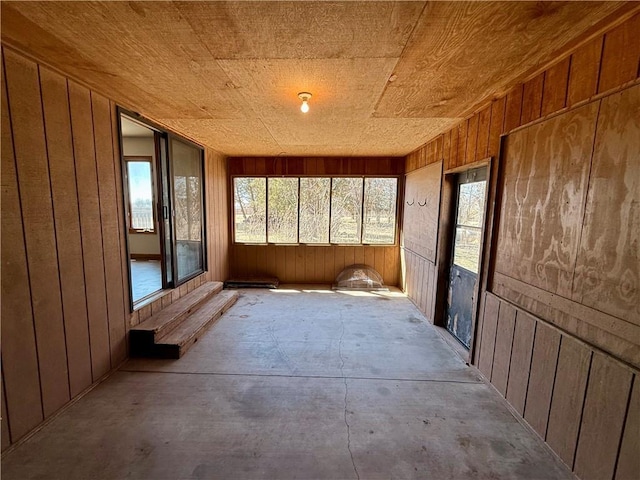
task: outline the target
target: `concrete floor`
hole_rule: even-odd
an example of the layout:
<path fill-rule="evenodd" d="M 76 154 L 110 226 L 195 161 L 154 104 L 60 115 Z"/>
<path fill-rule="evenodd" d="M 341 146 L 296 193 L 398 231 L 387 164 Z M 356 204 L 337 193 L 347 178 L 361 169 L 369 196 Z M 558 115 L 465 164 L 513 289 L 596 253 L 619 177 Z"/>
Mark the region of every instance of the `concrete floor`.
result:
<path fill-rule="evenodd" d="M 322 290 L 307 293 L 283 288 L 277 292 L 244 289 L 238 303 L 180 360 L 133 360 L 2 460 L 2 480 L 21 479 L 408 479 L 569 479 L 574 477 L 544 446 L 542 442 L 514 418 L 498 395 L 478 378 L 406 298 L 397 293 L 353 295 Z"/>

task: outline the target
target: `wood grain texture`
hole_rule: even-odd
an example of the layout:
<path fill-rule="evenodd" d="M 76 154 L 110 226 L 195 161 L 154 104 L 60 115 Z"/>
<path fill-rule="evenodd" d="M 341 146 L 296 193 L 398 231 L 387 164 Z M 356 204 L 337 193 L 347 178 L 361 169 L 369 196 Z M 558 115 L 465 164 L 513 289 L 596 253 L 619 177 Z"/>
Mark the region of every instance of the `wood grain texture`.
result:
<path fill-rule="evenodd" d="M 542 101 L 545 78 L 544 72 L 537 75 L 533 78 L 525 83 L 523 89 L 522 109 L 520 123 L 522 124 L 526 124 L 535 120 L 541 116 Z"/>
<path fill-rule="evenodd" d="M 495 342 L 491 382 L 502 395 L 506 396 L 512 351 L 514 333 L 516 318 L 516 309 L 511 305 L 506 302 L 501 302 L 499 310 L 498 322 Z"/>
<path fill-rule="evenodd" d="M 542 101 L 541 116 L 545 116 L 562 109 L 566 106 L 569 71 L 572 57 L 568 57 L 549 68 L 544 74 L 544 85 L 542 97 Z"/>
<path fill-rule="evenodd" d="M 0 443 L 2 451 L 6 450 L 11 444 L 10 428 L 8 422 L 8 416 L 6 402 L 6 398 L 4 392 L 4 378 L 0 382 L 0 391 L 1 413 L 2 416 L 0 420 L 1 424 L 1 432 Z"/>
<path fill-rule="evenodd" d="M 2 190 L 1 195 L 2 214 L 0 218 L 2 231 L 1 240 L 2 261 L 1 278 L 2 298 L 1 307 L 2 363 L 3 385 L 5 389 L 7 411 L 11 418 L 11 440 L 16 441 L 42 421 L 43 417 L 38 361 L 31 303 L 31 296 L 23 230 L 20 201 L 16 171 L 7 94 L 3 68 L 2 74 L 1 163 L 0 169 Z"/>
<path fill-rule="evenodd" d="M 521 125 L 521 117 L 523 105 L 523 85 L 519 85 L 512 89 L 506 96 L 506 102 L 505 119 L 503 125 L 503 133 L 507 133 Z"/>
<path fill-rule="evenodd" d="M 620 480 L 633 479 L 640 471 L 640 457 L 638 454 L 640 451 L 640 382 L 637 371 L 633 381 L 633 387 L 630 399 L 623 435 L 616 467 L 615 479 Z"/>
<path fill-rule="evenodd" d="M 502 133 L 505 119 L 506 97 L 503 97 L 491 103 L 491 121 L 490 125 L 487 155 L 494 158 L 497 158 L 499 154 L 500 144 L 500 137 Z"/>
<path fill-rule="evenodd" d="M 528 387 L 534 338 L 537 321 L 533 317 L 521 311 L 517 311 L 512 346 L 511 359 L 506 396 L 509 403 L 523 416 Z"/>
<path fill-rule="evenodd" d="M 544 324 L 539 322 L 536 327 L 532 356 L 530 374 L 524 413 L 524 418 L 543 439 L 545 439 L 556 370 L 560 340 L 560 332 Z"/>
<path fill-rule="evenodd" d="M 8 92 L 17 174 L 19 186 L 28 268 L 39 365 L 44 416 L 49 417 L 70 399 L 68 372 L 56 242 L 56 235 L 50 186 L 46 139 L 44 129 L 38 66 L 34 63 L 9 51 L 5 51 L 5 71 Z"/>
<path fill-rule="evenodd" d="M 84 268 L 89 325 L 93 381 L 97 380 L 109 371 L 111 367 L 107 305 L 102 242 L 96 240 L 102 237 L 101 224 L 95 220 L 101 218 L 96 165 L 94 133 L 90 94 L 89 90 L 69 81 L 69 96 L 78 191 L 78 196 L 82 239 Z"/>
<path fill-rule="evenodd" d="M 605 312 L 636 325 L 640 325 L 640 255 L 638 249 L 640 242 L 640 167 L 640 116 L 640 84 L 602 99 L 598 121 L 588 193 L 573 283 L 572 299 L 597 310 Z"/>
<path fill-rule="evenodd" d="M 439 211 L 442 171 L 442 162 L 437 162 L 415 171 L 406 175 L 404 196 L 405 202 L 403 206 L 404 214 L 402 229 L 405 248 L 425 258 L 435 264 L 438 233 Z"/>
<path fill-rule="evenodd" d="M 631 386 L 632 374 L 628 369 L 598 353 L 594 353 L 590 372 L 576 454 L 574 468 L 575 473 L 582 479 L 591 480 L 613 477 L 616 460 L 624 423 Z"/>
<path fill-rule="evenodd" d="M 487 292 L 485 300 L 485 308 L 483 313 L 481 339 L 478 367 L 487 379 L 491 378 L 492 373 L 494 353 L 499 311 L 500 307 L 500 302 L 499 298 Z"/>
<path fill-rule="evenodd" d="M 50 178 L 57 236 L 58 264 L 64 315 L 66 350 L 68 360 L 70 393 L 73 398 L 92 384 L 87 312 L 76 180 L 66 78 L 41 67 L 40 75 L 42 90 L 42 97 L 50 173 Z"/>
<path fill-rule="evenodd" d="M 490 104 L 482 110 L 478 115 L 478 128 L 476 150 L 476 160 L 481 160 L 487 158 L 489 155 L 488 151 L 489 145 L 489 138 L 491 123 L 491 104 Z"/>
<path fill-rule="evenodd" d="M 598 93 L 602 93 L 636 79 L 640 72 L 640 38 L 637 34 L 640 30 L 640 12 L 632 18 L 605 34 L 598 87 Z"/>
<path fill-rule="evenodd" d="M 455 167 L 463 166 L 466 162 L 466 158 L 467 146 L 468 138 L 467 133 L 469 129 L 469 119 L 458 124 L 458 138 L 457 147 L 456 162 Z"/>
<path fill-rule="evenodd" d="M 478 160 L 476 154 L 478 139 L 478 133 L 479 115 L 477 114 L 470 118 L 468 122 L 467 135 L 465 158 L 465 163 L 472 163 Z"/>
<path fill-rule="evenodd" d="M 495 266 L 496 271 L 559 295 L 570 297 L 573 273 L 580 237 L 591 155 L 599 104 L 595 103 L 578 108 L 559 117 L 555 117 L 509 135 L 504 154 L 504 184 L 502 194 L 501 216 L 498 232 Z"/>
<path fill-rule="evenodd" d="M 546 441 L 567 465 L 572 466 L 576 447 L 592 352 L 588 347 L 567 336 L 562 335 L 555 382 L 548 423 Z"/>
<path fill-rule="evenodd" d="M 587 99 L 595 95 L 597 91 L 603 42 L 604 36 L 598 36 L 579 48 L 572 54 L 567 95 L 567 105 L 570 106 Z"/>

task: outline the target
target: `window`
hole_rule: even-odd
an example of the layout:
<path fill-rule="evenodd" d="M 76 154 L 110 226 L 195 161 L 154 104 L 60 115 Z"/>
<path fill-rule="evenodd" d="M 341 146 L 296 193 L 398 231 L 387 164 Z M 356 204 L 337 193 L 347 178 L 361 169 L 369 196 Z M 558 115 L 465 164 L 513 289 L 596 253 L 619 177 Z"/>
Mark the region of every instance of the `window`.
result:
<path fill-rule="evenodd" d="M 237 177 L 233 179 L 234 195 L 234 239 L 235 243 L 312 244 L 360 244 L 385 245 L 394 244 L 396 234 L 397 178 L 359 177 L 341 177 L 337 178 L 321 177 Z"/>
<path fill-rule="evenodd" d="M 133 233 L 156 233 L 154 209 L 155 201 L 152 162 L 152 157 L 125 157 L 127 181 L 127 189 L 129 208 L 128 223 L 129 231 Z"/>

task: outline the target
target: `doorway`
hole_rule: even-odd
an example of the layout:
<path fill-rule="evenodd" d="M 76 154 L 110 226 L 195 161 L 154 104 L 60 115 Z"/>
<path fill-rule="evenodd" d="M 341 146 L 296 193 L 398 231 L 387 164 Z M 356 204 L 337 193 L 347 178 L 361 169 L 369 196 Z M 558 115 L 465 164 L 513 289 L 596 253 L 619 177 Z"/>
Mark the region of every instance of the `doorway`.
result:
<path fill-rule="evenodd" d="M 472 332 L 475 299 L 477 288 L 482 242 L 486 199 L 487 167 L 479 168 L 456 174 L 455 219 L 451 238 L 453 238 L 449 274 L 448 290 L 446 310 L 446 329 L 469 350 Z"/>

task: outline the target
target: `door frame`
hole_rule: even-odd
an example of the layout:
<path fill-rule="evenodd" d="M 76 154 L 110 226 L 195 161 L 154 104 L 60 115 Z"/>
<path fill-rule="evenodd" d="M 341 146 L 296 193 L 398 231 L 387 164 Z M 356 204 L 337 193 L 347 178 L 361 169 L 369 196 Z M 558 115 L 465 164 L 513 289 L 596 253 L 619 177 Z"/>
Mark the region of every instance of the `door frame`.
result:
<path fill-rule="evenodd" d="M 486 259 L 486 252 L 489 246 L 487 240 L 494 207 L 494 203 L 491 191 L 494 168 L 496 163 L 493 157 L 488 157 L 482 160 L 443 171 L 441 187 L 441 205 L 439 222 L 436 263 L 437 267 L 436 303 L 435 308 L 434 323 L 443 328 L 450 334 L 446 327 L 447 301 L 451 260 L 453 252 L 452 244 L 454 240 L 453 231 L 455 226 L 458 188 L 457 175 L 472 170 L 482 167 L 486 167 L 485 209 L 482 227 L 479 266 L 472 307 L 470 347 L 468 351 L 468 363 L 472 363 L 477 343 L 476 335 L 481 303 L 480 293 L 484 288 L 485 272 L 487 268 Z"/>

